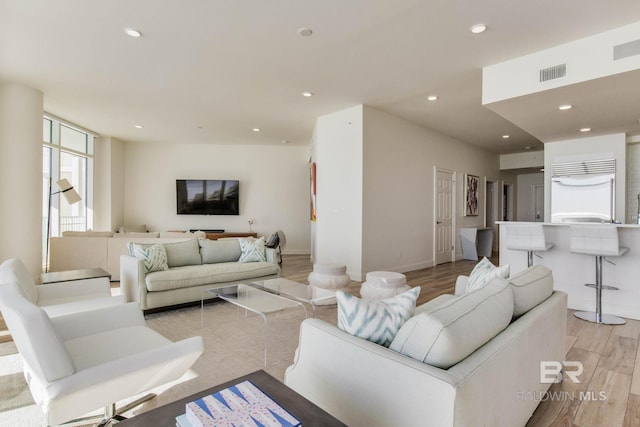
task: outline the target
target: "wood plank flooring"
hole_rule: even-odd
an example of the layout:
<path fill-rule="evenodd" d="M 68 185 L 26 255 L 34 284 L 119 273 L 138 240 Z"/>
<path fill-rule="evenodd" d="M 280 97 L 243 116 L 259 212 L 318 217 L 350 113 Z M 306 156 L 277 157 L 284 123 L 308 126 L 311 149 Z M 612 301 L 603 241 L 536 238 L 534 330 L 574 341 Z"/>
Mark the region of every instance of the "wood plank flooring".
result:
<path fill-rule="evenodd" d="M 626 325 L 615 326 L 594 324 L 575 318 L 572 311 L 567 312 L 567 361 L 580 361 L 585 369 L 580 378 L 581 384 L 574 384 L 568 379 L 551 387 L 547 398 L 542 400 L 526 427 L 640 427 L 640 321 L 628 320 Z M 421 286 L 421 291 L 418 304 L 426 302 L 442 294 L 453 293 L 457 275 L 468 275 L 476 262 L 464 260 L 406 273 L 408 283 L 412 286 Z M 282 277 L 306 283 L 308 274 L 313 269 L 308 255 L 285 255 L 282 267 Z M 352 281 L 350 291 L 358 296 L 360 284 Z M 496 255 L 492 260 L 497 265 L 498 260 Z M 599 400 L 604 395 L 607 400 Z"/>

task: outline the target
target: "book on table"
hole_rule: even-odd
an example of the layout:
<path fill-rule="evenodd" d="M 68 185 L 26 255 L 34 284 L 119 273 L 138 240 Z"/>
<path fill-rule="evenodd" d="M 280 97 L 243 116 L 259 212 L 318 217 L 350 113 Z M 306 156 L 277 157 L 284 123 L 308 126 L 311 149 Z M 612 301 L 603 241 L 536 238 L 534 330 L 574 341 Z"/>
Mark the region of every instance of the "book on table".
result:
<path fill-rule="evenodd" d="M 296 427 L 301 426 L 301 422 L 277 403 L 250 381 L 246 381 L 186 404 L 185 414 L 176 418 L 176 427 L 220 427 L 253 426 Z"/>

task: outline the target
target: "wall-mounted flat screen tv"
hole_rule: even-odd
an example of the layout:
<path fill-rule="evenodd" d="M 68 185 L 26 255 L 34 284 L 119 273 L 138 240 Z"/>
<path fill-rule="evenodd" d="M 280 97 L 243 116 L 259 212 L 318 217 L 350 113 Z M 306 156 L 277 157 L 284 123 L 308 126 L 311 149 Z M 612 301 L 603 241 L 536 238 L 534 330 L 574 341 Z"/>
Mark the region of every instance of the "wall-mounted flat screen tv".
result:
<path fill-rule="evenodd" d="M 181 215 L 185 214 L 200 215 L 239 215 L 239 180 L 204 180 L 178 179 L 176 184 L 177 214 Z"/>

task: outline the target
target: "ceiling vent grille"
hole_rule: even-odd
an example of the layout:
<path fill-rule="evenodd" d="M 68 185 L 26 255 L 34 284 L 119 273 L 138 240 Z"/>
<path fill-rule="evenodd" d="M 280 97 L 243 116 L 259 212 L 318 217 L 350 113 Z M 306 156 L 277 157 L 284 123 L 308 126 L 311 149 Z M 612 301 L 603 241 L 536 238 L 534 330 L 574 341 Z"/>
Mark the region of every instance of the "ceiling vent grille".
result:
<path fill-rule="evenodd" d="M 559 65 L 539 70 L 540 82 L 542 82 L 559 78 L 566 76 L 566 64 Z"/>
<path fill-rule="evenodd" d="M 640 54 L 640 40 L 636 40 L 630 42 L 614 46 L 613 49 L 613 59 L 617 60 Z"/>
<path fill-rule="evenodd" d="M 570 176 L 580 175 L 597 174 L 615 173 L 615 159 L 605 159 L 601 160 L 597 160 L 573 162 L 561 163 L 553 164 L 552 167 L 553 177 Z"/>

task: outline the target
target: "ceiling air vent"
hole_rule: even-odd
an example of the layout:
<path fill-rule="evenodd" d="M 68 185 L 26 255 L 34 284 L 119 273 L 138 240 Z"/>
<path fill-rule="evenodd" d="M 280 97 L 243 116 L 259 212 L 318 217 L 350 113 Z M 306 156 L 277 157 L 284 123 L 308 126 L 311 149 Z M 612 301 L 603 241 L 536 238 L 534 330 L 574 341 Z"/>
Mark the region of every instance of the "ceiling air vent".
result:
<path fill-rule="evenodd" d="M 636 40 L 630 42 L 614 46 L 613 49 L 613 59 L 617 60 L 640 54 L 640 40 Z"/>
<path fill-rule="evenodd" d="M 566 76 L 566 64 L 559 65 L 540 70 L 540 82 L 542 82 Z"/>
<path fill-rule="evenodd" d="M 600 160 L 589 160 L 583 161 L 552 164 L 552 173 L 553 177 L 598 174 L 607 174 L 616 172 L 615 163 L 615 159 L 602 159 Z"/>

